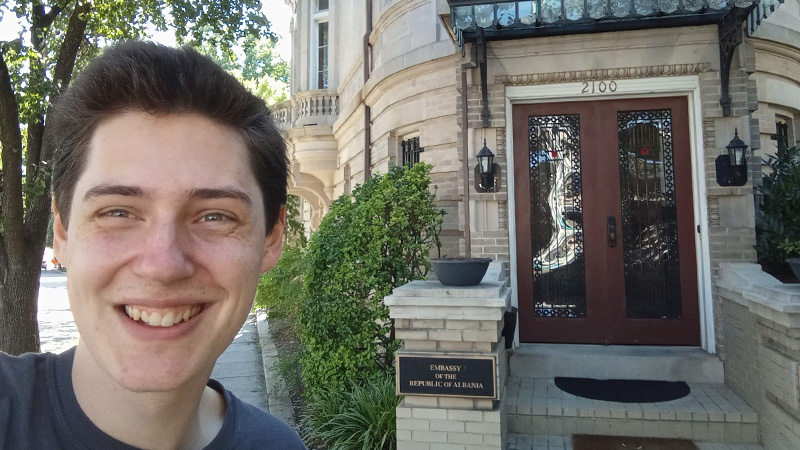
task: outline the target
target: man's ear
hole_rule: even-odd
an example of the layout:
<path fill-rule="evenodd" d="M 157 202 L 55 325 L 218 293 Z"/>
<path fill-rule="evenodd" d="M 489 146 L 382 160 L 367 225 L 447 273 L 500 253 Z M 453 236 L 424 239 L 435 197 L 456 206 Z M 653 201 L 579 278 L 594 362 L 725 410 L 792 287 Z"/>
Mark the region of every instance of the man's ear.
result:
<path fill-rule="evenodd" d="M 53 229 L 53 243 L 54 257 L 60 261 L 65 267 L 67 262 L 66 260 L 67 256 L 66 248 L 67 244 L 67 230 L 62 219 L 65 219 L 59 212 L 56 207 L 55 198 L 53 198 L 51 208 L 54 216 Z"/>
<path fill-rule="evenodd" d="M 286 210 L 285 205 L 281 207 L 278 220 L 273 227 L 271 233 L 266 237 L 265 248 L 262 260 L 261 272 L 265 273 L 272 269 L 277 263 L 281 255 L 283 243 L 283 236 L 285 231 L 286 221 Z"/>

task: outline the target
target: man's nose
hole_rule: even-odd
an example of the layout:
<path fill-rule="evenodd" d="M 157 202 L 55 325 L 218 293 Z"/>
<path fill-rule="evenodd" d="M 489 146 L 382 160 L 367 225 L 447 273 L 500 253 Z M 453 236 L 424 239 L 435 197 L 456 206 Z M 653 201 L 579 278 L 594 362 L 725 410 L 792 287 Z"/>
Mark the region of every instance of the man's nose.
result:
<path fill-rule="evenodd" d="M 142 243 L 142 252 L 135 269 L 137 274 L 148 279 L 165 284 L 191 276 L 195 269 L 190 253 L 188 234 L 179 223 L 167 222 L 153 225 Z"/>

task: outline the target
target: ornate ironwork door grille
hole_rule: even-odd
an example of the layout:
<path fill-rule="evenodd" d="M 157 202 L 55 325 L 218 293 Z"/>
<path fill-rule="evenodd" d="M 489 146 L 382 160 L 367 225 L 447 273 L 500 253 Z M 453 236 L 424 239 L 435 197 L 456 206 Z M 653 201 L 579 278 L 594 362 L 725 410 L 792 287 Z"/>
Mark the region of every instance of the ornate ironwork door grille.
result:
<path fill-rule="evenodd" d="M 530 214 L 535 315 L 539 317 L 585 317 L 586 312 L 581 179 L 580 115 L 530 116 L 528 126 L 529 136 L 530 192 L 531 210 Z"/>
<path fill-rule="evenodd" d="M 648 111 L 617 112 L 619 146 L 620 184 L 626 310 L 628 318 L 672 319 L 681 317 L 681 299 L 673 152 L 671 110 L 652 110 Z"/>

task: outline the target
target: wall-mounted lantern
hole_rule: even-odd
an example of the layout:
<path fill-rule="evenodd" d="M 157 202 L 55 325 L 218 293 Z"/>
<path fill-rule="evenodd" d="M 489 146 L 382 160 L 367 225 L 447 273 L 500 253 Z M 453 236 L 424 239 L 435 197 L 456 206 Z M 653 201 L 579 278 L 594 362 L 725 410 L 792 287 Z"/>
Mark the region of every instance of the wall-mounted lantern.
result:
<path fill-rule="evenodd" d="M 484 147 L 477 153 L 478 164 L 475 169 L 476 179 L 475 187 L 478 192 L 494 192 L 499 188 L 497 180 L 500 167 L 494 163 L 494 154 L 490 151 L 486 145 L 486 141 L 484 138 Z M 478 174 L 480 180 L 478 183 Z"/>
<path fill-rule="evenodd" d="M 717 181 L 720 186 L 743 186 L 748 180 L 746 151 L 749 146 L 738 137 L 738 129 L 735 129 L 735 136 L 726 147 L 728 154 L 718 156 L 716 160 L 716 173 Z"/>

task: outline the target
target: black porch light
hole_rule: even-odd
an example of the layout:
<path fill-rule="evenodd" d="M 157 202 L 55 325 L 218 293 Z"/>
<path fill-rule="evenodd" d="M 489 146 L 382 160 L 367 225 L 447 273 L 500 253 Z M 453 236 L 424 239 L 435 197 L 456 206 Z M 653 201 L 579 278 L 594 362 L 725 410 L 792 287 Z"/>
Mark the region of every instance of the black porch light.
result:
<path fill-rule="evenodd" d="M 746 166 L 746 151 L 748 147 L 738 136 L 738 128 L 735 128 L 735 136 L 726 147 L 727 148 L 731 167 Z"/>
<path fill-rule="evenodd" d="M 481 180 L 480 187 L 489 192 L 494 191 L 494 154 L 490 151 L 486 145 L 486 141 L 484 138 L 484 146 L 478 153 L 476 156 L 478 160 L 478 169 L 481 176 Z"/>
<path fill-rule="evenodd" d="M 727 153 L 717 157 L 716 161 L 717 181 L 720 186 L 743 186 L 748 180 L 746 152 L 748 145 L 738 137 L 738 129 L 735 129 L 735 136 L 726 147 Z"/>

